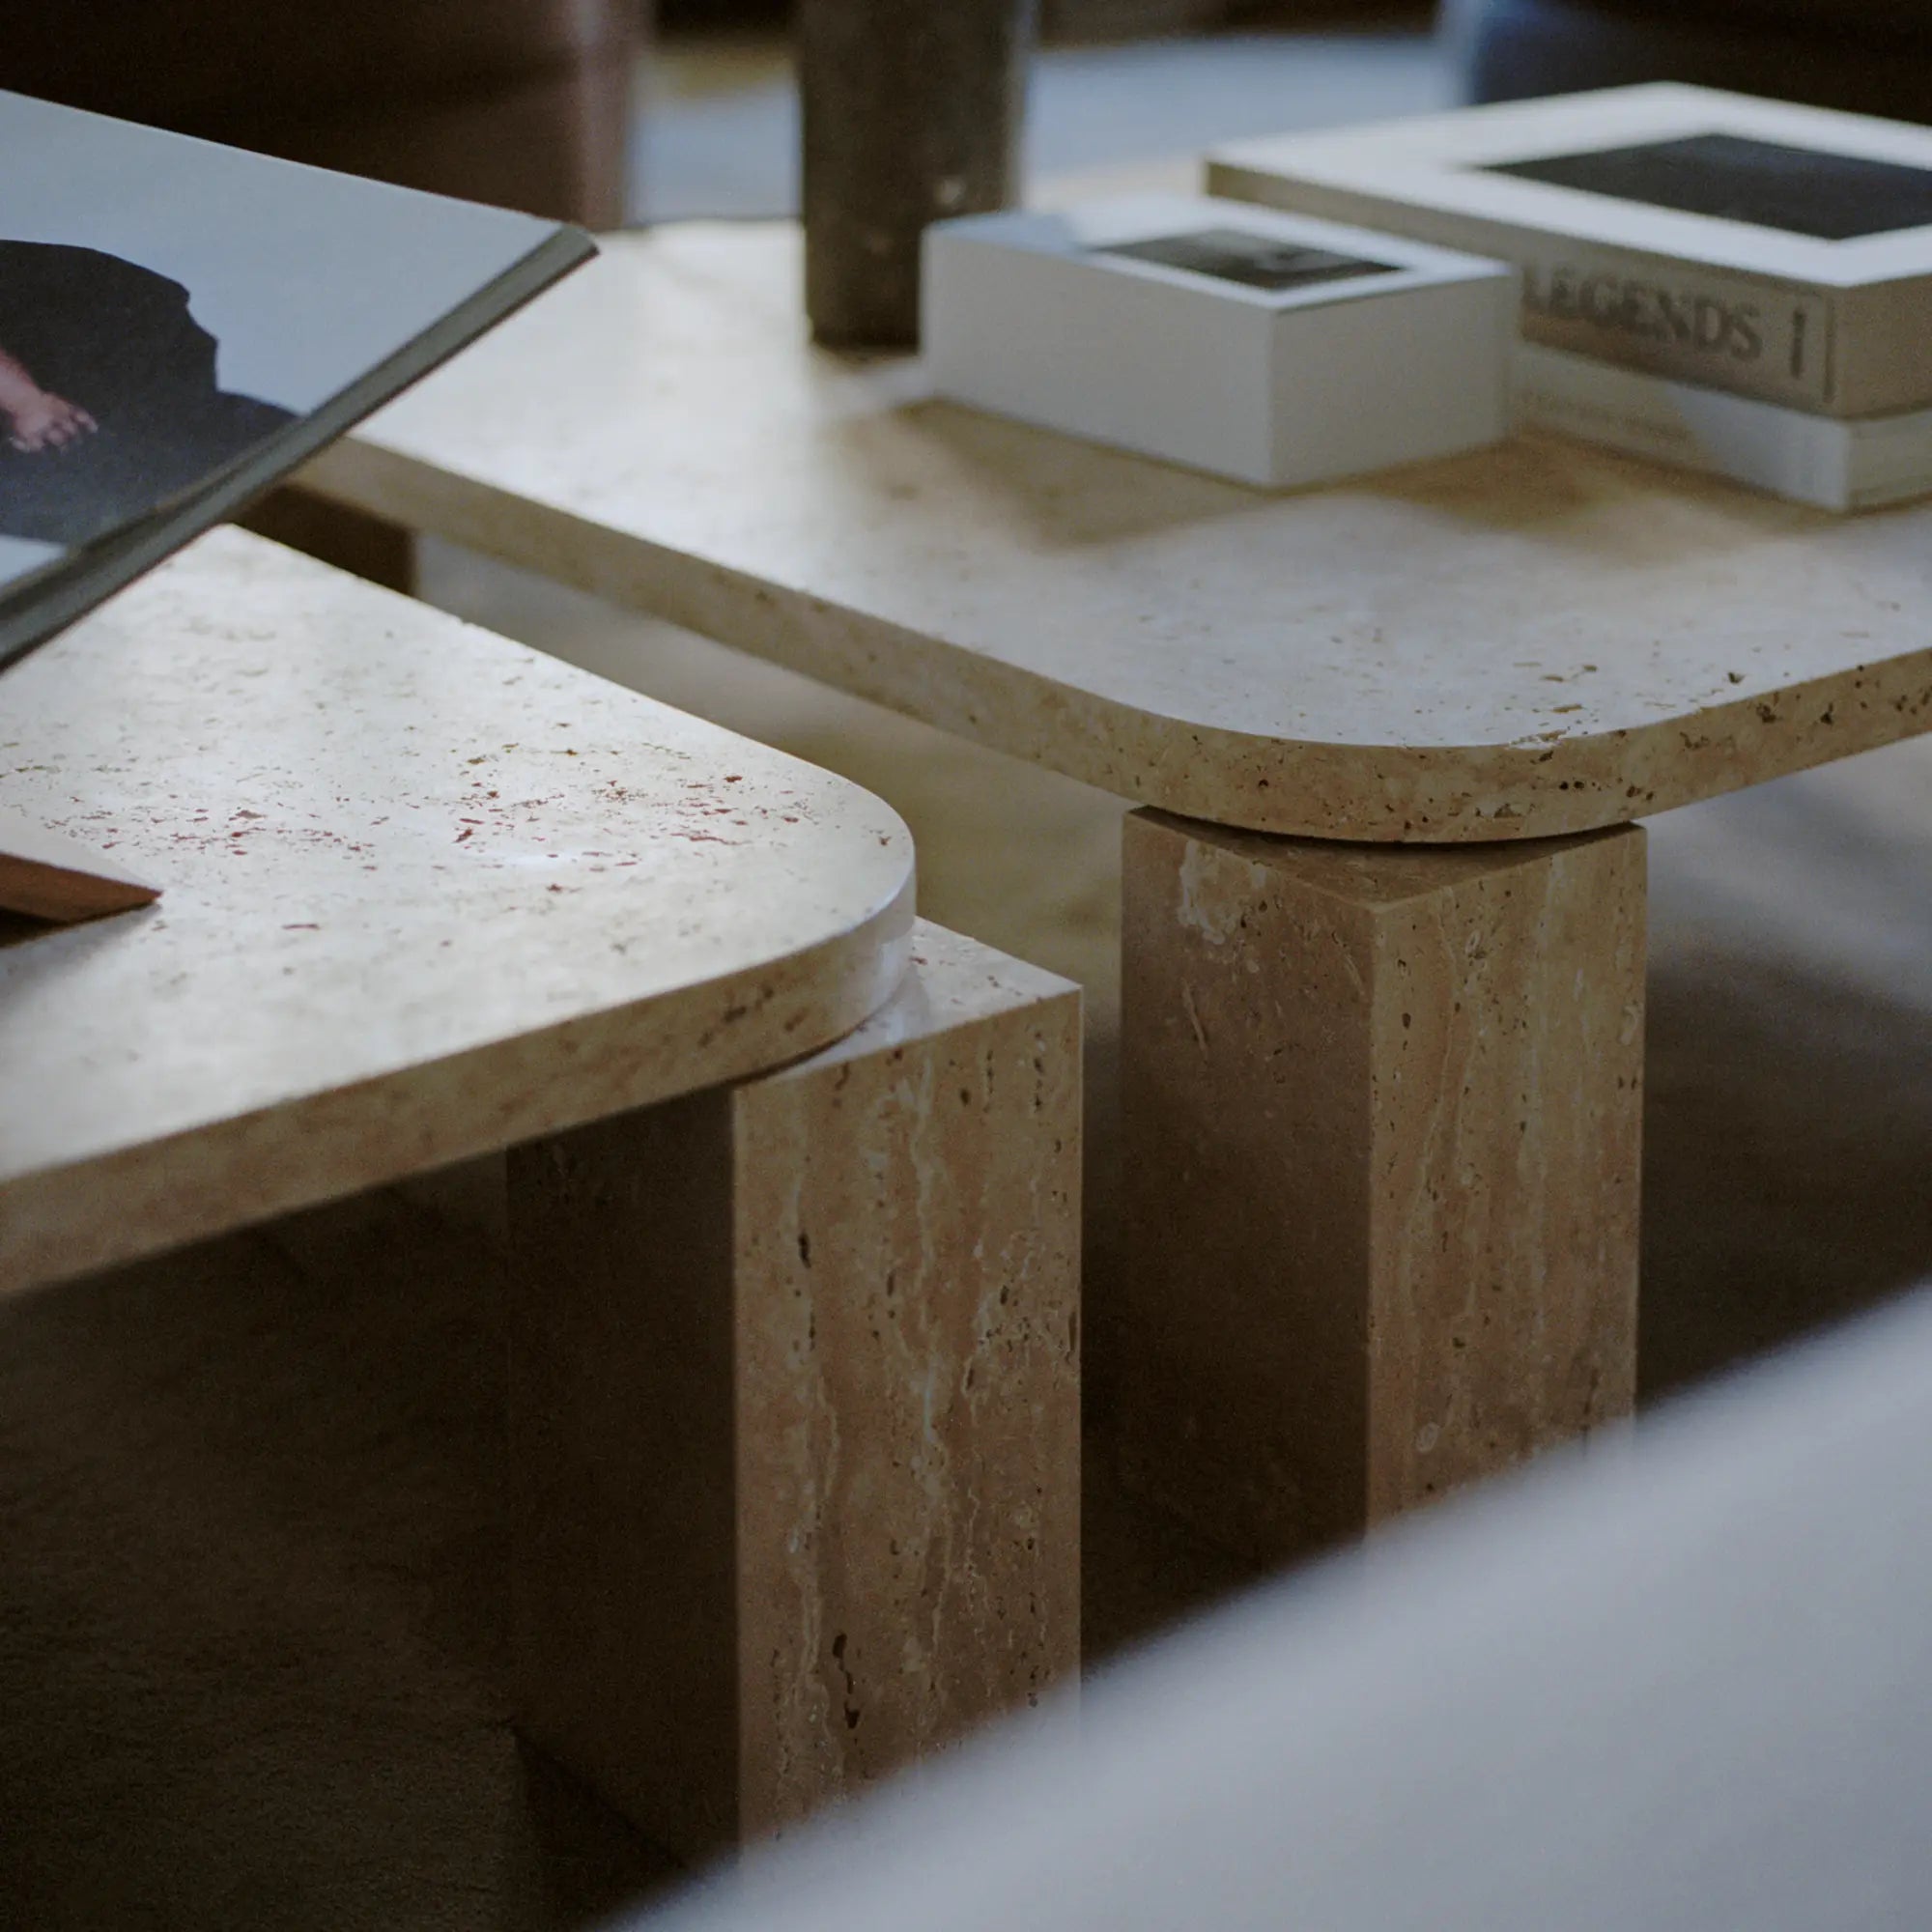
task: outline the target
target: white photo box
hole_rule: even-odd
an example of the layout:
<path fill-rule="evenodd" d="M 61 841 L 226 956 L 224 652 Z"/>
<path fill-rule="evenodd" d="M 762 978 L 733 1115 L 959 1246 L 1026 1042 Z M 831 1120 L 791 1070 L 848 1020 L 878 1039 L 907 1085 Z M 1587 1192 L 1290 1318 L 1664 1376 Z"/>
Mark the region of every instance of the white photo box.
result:
<path fill-rule="evenodd" d="M 923 352 L 939 395 L 1004 415 L 1267 488 L 1297 486 L 1483 446 L 1505 435 L 1509 419 L 1508 367 L 1518 301 L 1517 271 L 1502 264 L 1349 226 L 1203 198 L 1162 196 L 1103 201 L 1051 213 L 1005 213 L 936 224 L 924 238 Z"/>

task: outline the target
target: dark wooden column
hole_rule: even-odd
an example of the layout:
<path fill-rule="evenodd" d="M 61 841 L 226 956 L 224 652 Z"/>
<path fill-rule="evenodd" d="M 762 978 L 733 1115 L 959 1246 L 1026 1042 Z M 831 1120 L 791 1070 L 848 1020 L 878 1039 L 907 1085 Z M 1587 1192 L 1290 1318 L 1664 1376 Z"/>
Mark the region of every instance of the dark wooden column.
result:
<path fill-rule="evenodd" d="M 1026 69 L 1034 36 L 1034 0 L 799 0 L 798 42 L 803 116 L 803 205 L 807 239 L 806 305 L 816 339 L 834 346 L 906 347 L 917 341 L 920 237 L 931 220 L 1003 207 L 1015 198 Z"/>

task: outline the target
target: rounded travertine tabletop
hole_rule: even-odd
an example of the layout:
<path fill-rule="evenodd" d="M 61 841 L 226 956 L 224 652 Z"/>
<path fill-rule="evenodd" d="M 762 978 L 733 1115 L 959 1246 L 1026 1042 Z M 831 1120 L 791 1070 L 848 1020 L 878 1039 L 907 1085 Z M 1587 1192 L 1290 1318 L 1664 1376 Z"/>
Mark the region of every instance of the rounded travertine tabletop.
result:
<path fill-rule="evenodd" d="M 220 530 L 0 679 L 0 803 L 94 845 L 166 890 L 153 908 L 60 931 L 9 923 L 0 943 L 0 1290 L 51 1279 L 785 1063 L 844 1036 L 892 994 L 907 958 L 914 866 L 910 836 L 891 809 L 848 782 L 249 536 Z"/>
<path fill-rule="evenodd" d="M 613 237 L 602 257 L 399 400 L 304 474 L 326 494 L 634 604 L 879 702 L 1148 804 L 1234 827 L 1358 840 L 1475 841 L 1557 835 L 1611 825 L 1932 728 L 1932 504 L 1841 519 L 1571 443 L 1539 441 L 1274 497 L 929 401 L 916 362 L 840 360 L 805 343 L 796 231 L 765 223 Z"/>

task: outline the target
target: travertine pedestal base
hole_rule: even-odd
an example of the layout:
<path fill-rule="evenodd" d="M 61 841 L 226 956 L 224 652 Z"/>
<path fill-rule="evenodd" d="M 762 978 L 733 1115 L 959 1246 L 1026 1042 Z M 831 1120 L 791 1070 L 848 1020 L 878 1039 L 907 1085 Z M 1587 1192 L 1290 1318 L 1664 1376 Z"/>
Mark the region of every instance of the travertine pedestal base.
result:
<path fill-rule="evenodd" d="M 1125 823 L 1122 1081 L 1129 1262 L 1119 1306 L 1091 1316 L 1121 1379 L 1120 1447 L 1126 1480 L 1227 1546 L 1266 1561 L 1297 1556 L 1626 1412 L 1634 1400 L 1645 929 L 1643 835 L 1632 828 L 1546 842 L 1482 847 L 1368 847 L 1268 838 L 1141 812 Z"/>
<path fill-rule="evenodd" d="M 669 1849 L 690 1856 L 776 1830 L 1075 1673 L 1078 1648 L 1078 1349 L 1079 1003 L 1069 984 L 923 923 L 907 981 L 895 1001 L 847 1040 L 782 1072 L 551 1139 L 512 1153 L 511 1416 L 522 1715 L 530 1733 Z"/>
<path fill-rule="evenodd" d="M 49 829 L 38 817 L 0 807 L 0 913 L 13 913 L 56 923 L 68 923 L 153 904 L 160 895 L 160 887 L 146 882 L 109 859 L 105 851 Z"/>

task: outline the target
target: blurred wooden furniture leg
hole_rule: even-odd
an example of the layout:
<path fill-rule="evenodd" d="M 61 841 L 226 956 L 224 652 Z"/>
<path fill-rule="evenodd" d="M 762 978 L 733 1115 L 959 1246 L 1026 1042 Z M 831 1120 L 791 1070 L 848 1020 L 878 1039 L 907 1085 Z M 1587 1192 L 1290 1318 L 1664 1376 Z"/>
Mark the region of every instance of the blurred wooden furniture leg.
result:
<path fill-rule="evenodd" d="M 321 559 L 368 582 L 412 595 L 416 587 L 416 538 L 412 532 L 384 518 L 323 498 L 296 485 L 271 491 L 240 518 L 242 526 Z"/>
<path fill-rule="evenodd" d="M 1270 1561 L 1300 1555 L 1626 1413 L 1634 1401 L 1645 935 L 1643 834 L 1631 826 L 1556 840 L 1462 847 L 1353 846 L 1266 838 L 1142 811 L 1125 821 L 1122 1080 L 1129 1259 L 1122 1309 L 1092 1313 L 1123 1380 L 1122 1459 L 1128 1483 L 1241 1553 Z"/>
<path fill-rule="evenodd" d="M 815 340 L 849 347 L 911 347 L 919 340 L 921 237 L 931 221 L 1007 207 L 1016 200 L 1027 71 L 1035 33 L 1032 0 L 951 0 L 945 6 L 906 6 L 899 0 L 800 0 L 795 33 L 801 111 L 801 189 L 806 245 L 804 301 Z"/>
<path fill-rule="evenodd" d="M 511 1153 L 511 1411 L 519 1719 L 528 1733 L 668 1849 L 687 1857 L 764 1836 L 1077 1673 L 1079 1518 L 1078 1364 L 1079 997 L 1068 983 L 923 923 L 906 981 L 890 1006 L 842 1042 L 785 1070 L 533 1144 Z"/>

